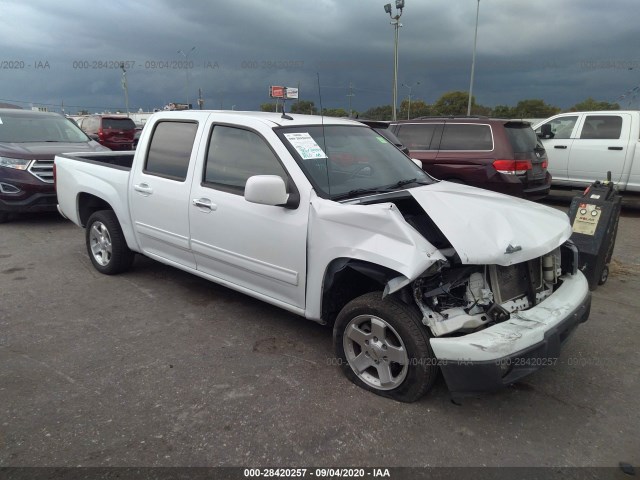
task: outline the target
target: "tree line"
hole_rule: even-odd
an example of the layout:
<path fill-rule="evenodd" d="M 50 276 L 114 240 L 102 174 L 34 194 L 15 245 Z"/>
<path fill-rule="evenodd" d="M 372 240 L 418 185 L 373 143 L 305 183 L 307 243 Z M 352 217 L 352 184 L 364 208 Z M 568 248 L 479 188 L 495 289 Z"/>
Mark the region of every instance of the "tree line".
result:
<path fill-rule="evenodd" d="M 428 104 L 420 99 L 411 100 L 410 104 L 408 99 L 403 99 L 397 112 L 397 119 L 416 118 L 426 116 L 439 116 L 466 115 L 468 106 L 468 92 L 458 91 L 452 91 L 444 94 L 433 104 Z M 477 104 L 472 96 L 471 111 L 472 115 L 477 115 L 501 118 L 546 118 L 561 112 L 561 108 L 546 103 L 541 99 L 527 99 L 519 101 L 515 106 L 499 105 L 492 107 Z M 619 110 L 620 104 L 596 100 L 590 97 L 585 100 L 574 105 L 565 111 L 586 111 Z M 353 111 L 351 116 L 365 119 L 378 120 L 392 120 L 392 105 L 380 105 L 361 112 Z M 315 114 L 319 113 L 313 101 L 299 100 L 287 105 L 287 111 L 292 113 Z M 349 117 L 349 112 L 342 108 L 326 108 L 322 110 L 325 116 L 340 117 Z M 263 103 L 260 107 L 261 111 L 276 111 L 276 103 Z"/>

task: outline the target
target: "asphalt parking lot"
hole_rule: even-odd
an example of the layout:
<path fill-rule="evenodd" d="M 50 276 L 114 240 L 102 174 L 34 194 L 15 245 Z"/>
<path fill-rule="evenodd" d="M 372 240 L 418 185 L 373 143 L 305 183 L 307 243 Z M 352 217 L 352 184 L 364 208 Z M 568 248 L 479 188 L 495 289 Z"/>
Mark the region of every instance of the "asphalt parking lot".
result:
<path fill-rule="evenodd" d="M 547 368 L 498 393 L 452 403 L 442 378 L 428 396 L 414 404 L 401 404 L 375 396 L 350 384 L 333 363 L 331 330 L 199 278 L 139 256 L 131 273 L 112 277 L 100 275 L 92 267 L 85 251 L 83 231 L 56 215 L 28 216 L 0 226 L 0 466 L 591 466 L 617 466 L 619 461 L 640 465 L 640 383 L 639 334 L 640 285 L 640 209 L 623 211 L 610 280 L 595 292 L 590 320 L 578 328 L 555 367 Z"/>

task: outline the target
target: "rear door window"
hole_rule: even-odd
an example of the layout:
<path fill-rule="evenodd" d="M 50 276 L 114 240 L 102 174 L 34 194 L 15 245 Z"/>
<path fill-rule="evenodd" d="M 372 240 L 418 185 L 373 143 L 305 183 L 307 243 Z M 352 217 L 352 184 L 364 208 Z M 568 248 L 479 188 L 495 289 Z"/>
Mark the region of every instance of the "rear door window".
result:
<path fill-rule="evenodd" d="M 400 124 L 396 132 L 397 137 L 401 140 L 402 144 L 410 150 L 437 150 L 438 136 L 435 132 L 443 125 L 441 124 L 426 124 Z"/>
<path fill-rule="evenodd" d="M 194 122 L 163 121 L 156 124 L 151 140 L 143 173 L 169 178 L 174 180 L 185 181 L 198 125 Z"/>
<path fill-rule="evenodd" d="M 135 129 L 135 123 L 129 118 L 118 119 L 114 118 L 102 118 L 102 125 L 103 129 L 124 130 L 131 130 Z"/>
<path fill-rule="evenodd" d="M 451 150 L 458 151 L 472 150 L 479 151 L 489 151 L 493 150 L 493 141 L 491 129 L 489 125 L 481 124 L 465 124 L 447 123 L 445 125 L 440 146 L 441 151 Z"/>
<path fill-rule="evenodd" d="M 587 115 L 580 136 L 581 139 L 619 139 L 622 131 L 622 117 L 615 115 Z"/>
<path fill-rule="evenodd" d="M 505 126 L 505 131 L 506 133 L 514 153 L 529 153 L 535 150 L 538 140 L 536 135 L 530 126 L 521 124 L 511 124 L 507 123 Z"/>

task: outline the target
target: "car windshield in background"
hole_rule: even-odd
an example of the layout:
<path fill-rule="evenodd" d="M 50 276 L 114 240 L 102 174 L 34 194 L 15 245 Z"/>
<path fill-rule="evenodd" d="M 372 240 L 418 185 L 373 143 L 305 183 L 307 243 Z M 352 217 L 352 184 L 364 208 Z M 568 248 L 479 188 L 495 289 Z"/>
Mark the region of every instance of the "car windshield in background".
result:
<path fill-rule="evenodd" d="M 533 130 L 529 125 L 520 123 L 508 123 L 504 125 L 506 132 L 514 153 L 532 152 L 535 149 L 538 142 L 538 138 Z"/>
<path fill-rule="evenodd" d="M 102 125 L 103 129 L 124 130 L 135 130 L 136 126 L 132 119 L 126 118 L 103 118 Z"/>
<path fill-rule="evenodd" d="M 433 179 L 425 173 L 381 135 L 367 127 L 347 126 L 318 126 L 309 126 L 282 128 L 276 130 L 282 141 L 293 154 L 303 170 L 321 196 L 337 199 L 368 192 L 384 191 L 414 184 L 432 183 Z"/>
<path fill-rule="evenodd" d="M 0 142 L 9 143 L 26 143 L 47 142 L 70 143 L 88 143 L 90 140 L 79 128 L 62 116 L 50 115 L 44 116 L 38 115 L 29 116 L 22 113 L 13 115 L 11 114 L 3 113 L 0 119 Z"/>

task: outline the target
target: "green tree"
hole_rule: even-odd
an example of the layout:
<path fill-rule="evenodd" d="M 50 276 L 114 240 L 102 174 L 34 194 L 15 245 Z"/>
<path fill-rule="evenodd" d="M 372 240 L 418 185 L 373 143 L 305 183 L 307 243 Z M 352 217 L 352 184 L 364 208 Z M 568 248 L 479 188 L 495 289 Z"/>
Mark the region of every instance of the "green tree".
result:
<path fill-rule="evenodd" d="M 498 118 L 504 118 L 508 119 L 514 117 L 514 110 L 512 107 L 505 105 L 498 105 L 492 109 L 491 116 Z"/>
<path fill-rule="evenodd" d="M 552 116 L 560 112 L 562 110 L 555 106 L 546 104 L 542 99 L 527 99 L 519 101 L 514 109 L 514 116 L 520 118 L 544 118 Z"/>
<path fill-rule="evenodd" d="M 348 117 L 348 112 L 342 108 L 333 108 L 329 109 L 325 108 L 324 110 L 323 108 L 323 113 L 325 116 L 336 117 Z"/>
<path fill-rule="evenodd" d="M 264 103 L 260 105 L 260 111 L 265 112 L 275 112 L 276 110 L 276 104 L 274 103 Z"/>
<path fill-rule="evenodd" d="M 468 101 L 468 92 L 458 91 L 451 91 L 442 95 L 433 105 L 434 114 L 439 115 L 464 115 L 467 113 Z M 475 97 L 472 97 L 472 112 L 475 105 Z"/>
<path fill-rule="evenodd" d="M 373 107 L 364 112 L 359 117 L 363 119 L 376 120 L 392 120 L 392 105 L 384 105 L 382 106 Z"/>
<path fill-rule="evenodd" d="M 611 103 L 604 101 L 597 101 L 590 97 L 585 100 L 576 104 L 568 110 L 572 112 L 579 111 L 590 111 L 613 110 L 619 110 L 621 106 L 617 103 Z"/>
<path fill-rule="evenodd" d="M 292 102 L 288 108 L 290 113 L 309 114 L 316 114 L 319 112 L 315 106 L 313 101 L 299 100 L 298 101 Z"/>
<path fill-rule="evenodd" d="M 409 103 L 408 99 L 404 99 L 401 103 L 400 108 L 397 114 L 398 119 L 416 118 L 426 116 L 432 115 L 432 107 L 420 99 L 412 99 L 409 113 Z"/>

